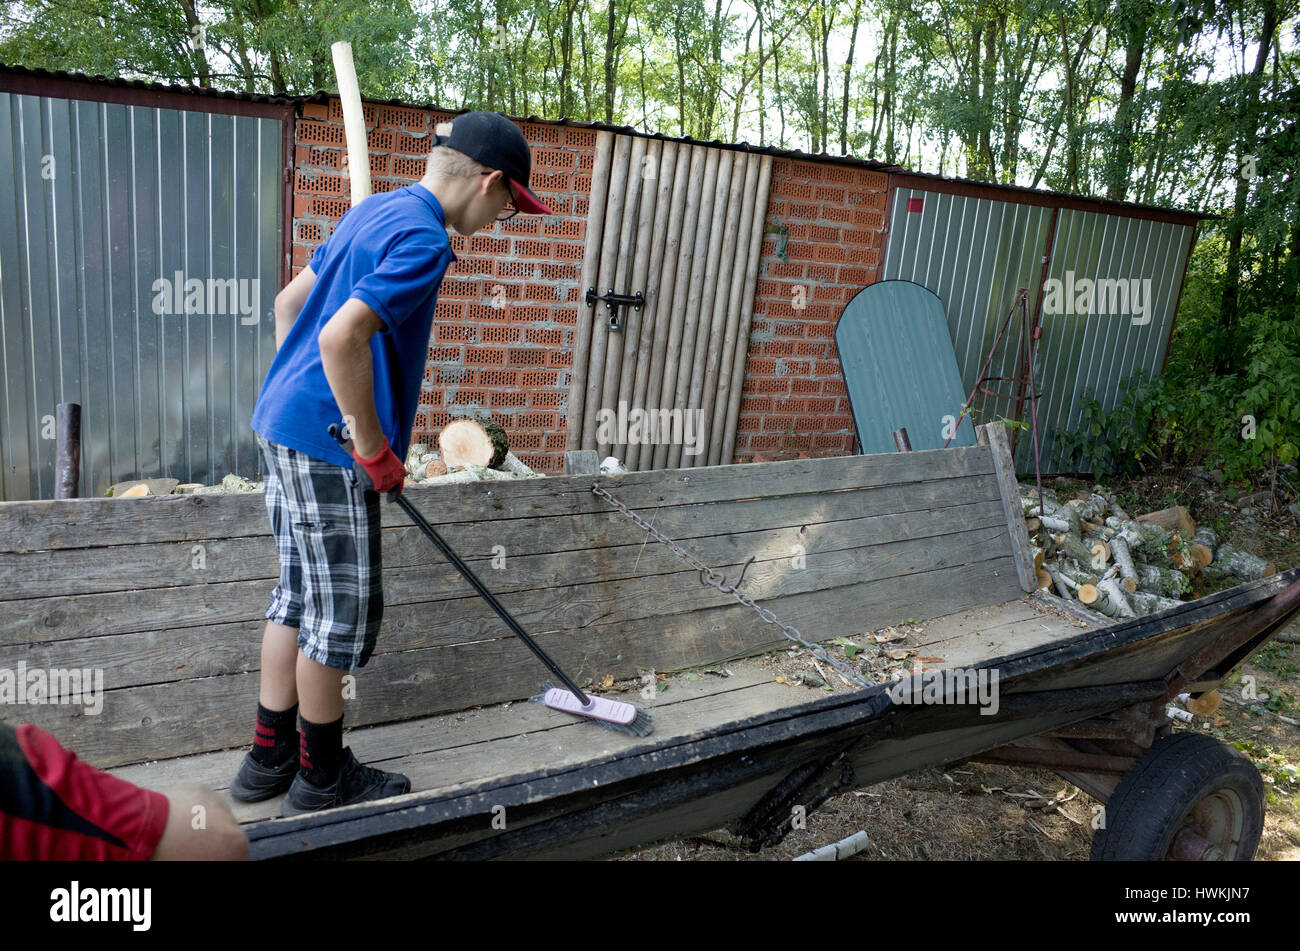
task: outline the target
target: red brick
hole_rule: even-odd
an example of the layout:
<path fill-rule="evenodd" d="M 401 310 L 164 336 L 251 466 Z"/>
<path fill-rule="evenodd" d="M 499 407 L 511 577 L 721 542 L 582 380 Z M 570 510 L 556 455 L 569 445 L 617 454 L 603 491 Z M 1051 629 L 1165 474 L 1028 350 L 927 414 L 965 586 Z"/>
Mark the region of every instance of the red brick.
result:
<path fill-rule="evenodd" d="M 346 141 L 343 125 L 327 122 L 299 119 L 296 126 L 296 138 L 298 142 L 327 145 L 344 145 Z"/>

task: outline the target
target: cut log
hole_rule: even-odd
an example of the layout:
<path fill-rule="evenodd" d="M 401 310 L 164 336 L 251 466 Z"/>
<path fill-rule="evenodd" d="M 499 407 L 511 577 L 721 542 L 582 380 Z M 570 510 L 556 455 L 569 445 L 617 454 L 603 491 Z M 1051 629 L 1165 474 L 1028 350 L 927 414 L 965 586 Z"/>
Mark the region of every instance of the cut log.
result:
<path fill-rule="evenodd" d="M 1062 547 L 1067 556 L 1075 561 L 1083 569 L 1101 570 L 1104 566 L 1104 559 L 1100 565 L 1096 563 L 1096 554 L 1090 545 L 1086 545 L 1075 537 L 1069 536 Z"/>
<path fill-rule="evenodd" d="M 1053 578 L 1049 572 L 1041 568 L 1036 570 L 1036 576 L 1038 588 L 1042 589 L 1051 587 L 1053 583 Z"/>
<path fill-rule="evenodd" d="M 1163 544 L 1169 536 L 1169 532 L 1159 526 L 1145 523 L 1131 519 L 1123 519 L 1113 516 L 1106 519 L 1106 525 L 1124 537 L 1131 549 L 1145 545 L 1154 544 Z"/>
<path fill-rule="evenodd" d="M 1274 574 L 1276 569 L 1272 564 L 1250 553 L 1229 544 L 1223 544 L 1218 548 L 1216 561 L 1212 565 L 1222 573 L 1243 580 L 1254 580 Z"/>
<path fill-rule="evenodd" d="M 1101 581 L 1096 585 L 1084 585 L 1079 588 L 1079 600 L 1094 609 L 1110 617 L 1119 618 L 1135 617 L 1136 615 L 1125 594 L 1120 587 L 1116 578 L 1112 577 Z"/>
<path fill-rule="evenodd" d="M 150 479 L 139 479 L 120 482 L 113 485 L 107 490 L 105 494 L 115 498 L 163 495 L 171 494 L 180 481 L 174 478 L 152 478 Z M 144 486 L 145 491 L 137 491 L 128 495 L 128 491 L 138 486 Z"/>
<path fill-rule="evenodd" d="M 1196 526 L 1187 508 L 1182 506 L 1174 506 L 1168 508 L 1138 516 L 1136 521 L 1150 525 L 1156 525 L 1164 529 L 1168 532 L 1178 531 L 1183 532 L 1189 538 L 1193 536 L 1196 530 Z"/>
<path fill-rule="evenodd" d="M 1077 499 L 1067 502 L 1066 506 L 1077 511 L 1081 520 L 1088 521 L 1105 515 L 1107 508 L 1105 500 L 1096 494 L 1085 500 Z"/>
<path fill-rule="evenodd" d="M 1030 518 L 1026 519 L 1026 529 L 1031 534 L 1036 531 L 1041 527 L 1041 520 L 1035 516 Z"/>
<path fill-rule="evenodd" d="M 1143 616 L 1183 605 L 1182 601 L 1145 591 L 1139 591 L 1129 595 L 1130 602 L 1137 615 Z"/>
<path fill-rule="evenodd" d="M 1067 505 L 1062 507 L 1052 514 L 1040 516 L 1041 524 L 1052 532 L 1067 534 L 1076 538 L 1080 538 L 1080 520 L 1078 510 Z"/>
<path fill-rule="evenodd" d="M 1207 548 L 1211 554 L 1210 560 L 1207 564 L 1213 561 L 1213 557 L 1220 544 L 1220 539 L 1216 532 L 1206 526 L 1202 526 L 1197 529 L 1193 537 L 1194 542 Z"/>
<path fill-rule="evenodd" d="M 1107 542 L 1100 540 L 1093 540 L 1089 546 L 1093 556 L 1092 564 L 1094 568 L 1099 570 L 1105 567 L 1111 558 L 1112 550 L 1111 546 Z"/>
<path fill-rule="evenodd" d="M 1060 574 L 1072 581 L 1075 585 L 1096 584 L 1099 579 L 1097 574 L 1088 571 L 1086 565 L 1080 566 L 1071 564 L 1066 561 L 1058 561 L 1056 567 Z"/>
<path fill-rule="evenodd" d="M 440 459 L 432 459 L 424 465 L 422 478 L 433 478 L 447 474 L 447 465 Z"/>
<path fill-rule="evenodd" d="M 504 471 L 523 476 L 534 476 L 541 475 L 521 461 L 512 453 L 507 453 L 506 457 L 501 464 L 500 468 Z"/>
<path fill-rule="evenodd" d="M 1032 550 L 1033 563 L 1035 570 L 1042 569 L 1046 554 L 1045 550 L 1041 547 L 1034 547 Z"/>
<path fill-rule="evenodd" d="M 481 422 L 468 419 L 457 419 L 444 427 L 439 436 L 440 456 L 447 467 L 476 465 L 491 468 L 498 468 L 508 452 L 508 440 L 504 429 L 494 421 Z"/>
<path fill-rule="evenodd" d="M 1192 586 L 1186 575 L 1176 570 L 1148 564 L 1135 564 L 1140 590 L 1164 596 L 1175 596 L 1190 592 Z"/>
<path fill-rule="evenodd" d="M 1116 566 L 1119 570 L 1122 580 L 1122 585 L 1127 593 L 1131 594 L 1137 590 L 1140 583 L 1127 541 L 1118 534 L 1112 538 L 1110 543 Z"/>
<path fill-rule="evenodd" d="M 1210 547 L 1201 543 L 1195 541 L 1190 544 L 1189 549 L 1194 568 L 1198 569 L 1203 568 L 1213 561 L 1213 553 Z"/>
<path fill-rule="evenodd" d="M 1072 597 L 1072 591 L 1077 590 L 1078 585 L 1065 577 L 1054 566 L 1046 569 L 1051 577 L 1058 594 L 1063 598 L 1068 599 Z"/>

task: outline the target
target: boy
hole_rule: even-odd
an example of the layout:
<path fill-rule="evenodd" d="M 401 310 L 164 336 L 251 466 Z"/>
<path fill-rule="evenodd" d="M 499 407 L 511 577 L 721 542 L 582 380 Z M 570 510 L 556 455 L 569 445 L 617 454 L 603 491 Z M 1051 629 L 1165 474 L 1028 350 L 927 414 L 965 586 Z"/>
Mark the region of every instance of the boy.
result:
<path fill-rule="evenodd" d="M 254 743 L 230 789 L 240 801 L 261 801 L 287 790 L 283 816 L 409 793 L 408 777 L 360 765 L 342 744 L 343 676 L 370 659 L 382 614 L 379 499 L 382 493 L 401 488 L 410 434 L 416 412 L 438 289 L 453 255 L 445 227 L 468 235 L 517 213 L 550 214 L 527 186 L 532 160 L 522 132 L 500 113 L 470 112 L 438 127 L 425 176 L 417 183 L 369 197 L 346 213 L 333 233 L 275 301 L 277 351 L 251 417 L 266 468 L 266 503 L 280 558 L 280 580 L 271 594 L 261 652 L 261 678 Z M 329 436 L 328 425 L 347 419 L 352 457 Z"/>

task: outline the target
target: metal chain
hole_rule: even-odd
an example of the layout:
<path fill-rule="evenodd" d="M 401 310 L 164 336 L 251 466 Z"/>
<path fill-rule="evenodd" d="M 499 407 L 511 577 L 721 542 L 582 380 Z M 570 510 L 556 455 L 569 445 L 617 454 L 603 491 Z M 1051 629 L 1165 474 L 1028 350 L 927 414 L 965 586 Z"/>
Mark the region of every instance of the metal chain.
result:
<path fill-rule="evenodd" d="M 673 551 L 699 571 L 701 583 L 712 586 L 724 594 L 731 594 L 737 601 L 754 609 L 765 622 L 776 625 L 788 639 L 809 650 L 815 656 L 832 666 L 844 677 L 861 687 L 871 686 L 872 682 L 864 679 L 856 671 L 833 658 L 821 647 L 805 640 L 797 629 L 783 623 L 769 610 L 760 606 L 747 596 L 739 592 L 736 585 L 725 584 L 725 576 L 689 553 L 658 531 L 614 497 L 598 483 L 593 483 L 592 492 L 606 500 L 636 524 Z"/>

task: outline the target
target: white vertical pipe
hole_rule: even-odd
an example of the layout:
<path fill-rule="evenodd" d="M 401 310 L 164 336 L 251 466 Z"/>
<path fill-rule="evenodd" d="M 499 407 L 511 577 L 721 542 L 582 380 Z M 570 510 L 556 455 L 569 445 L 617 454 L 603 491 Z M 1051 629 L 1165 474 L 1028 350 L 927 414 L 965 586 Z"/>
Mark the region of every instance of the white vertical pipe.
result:
<path fill-rule="evenodd" d="M 369 167 L 369 153 L 362 104 L 355 72 L 351 44 L 345 41 L 333 43 L 331 48 L 336 74 L 344 119 L 351 193 L 351 203 L 353 208 L 372 193 Z"/>

